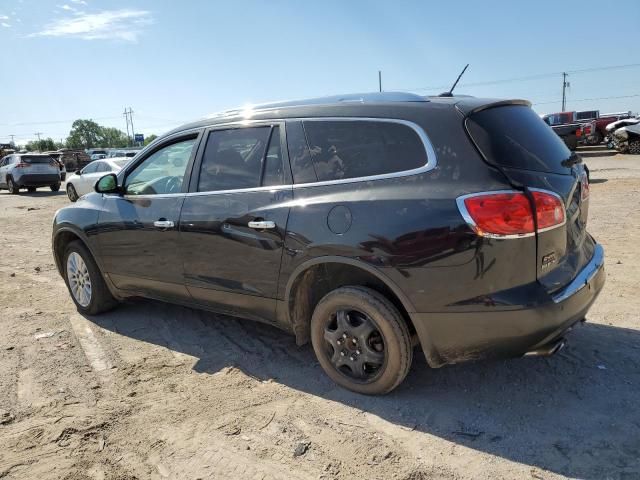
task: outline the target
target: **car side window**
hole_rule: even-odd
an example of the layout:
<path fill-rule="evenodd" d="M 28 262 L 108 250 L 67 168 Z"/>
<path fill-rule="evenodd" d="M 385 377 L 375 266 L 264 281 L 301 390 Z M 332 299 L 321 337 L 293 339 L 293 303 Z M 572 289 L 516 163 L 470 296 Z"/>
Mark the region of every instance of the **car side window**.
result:
<path fill-rule="evenodd" d="M 425 147 L 421 139 L 414 129 L 402 123 L 378 121 L 354 120 L 337 121 L 327 120 L 304 121 L 304 126 L 315 170 L 319 181 L 327 181 L 372 176 L 416 169 L 427 164 L 427 159 Z"/>
<path fill-rule="evenodd" d="M 125 192 L 129 195 L 146 195 L 180 193 L 182 189 L 182 185 L 189 160 L 196 144 L 197 138 L 191 138 L 172 143 L 157 150 L 145 159 L 132 171 L 127 176 L 125 182 Z"/>
<path fill-rule="evenodd" d="M 98 168 L 97 172 L 110 172 L 111 170 L 111 165 L 106 162 L 101 162 L 101 164 Z"/>
<path fill-rule="evenodd" d="M 88 165 L 82 170 L 82 174 L 86 174 L 93 173 L 97 172 L 101 162 L 94 161 Z"/>
<path fill-rule="evenodd" d="M 202 160 L 198 182 L 198 191 L 202 192 L 251 188 L 260 186 L 267 148 L 272 129 L 268 126 L 211 131 L 208 136 Z M 278 175 L 277 159 L 281 157 L 278 147 L 274 144 L 269 150 L 271 155 L 268 181 L 273 182 Z"/>

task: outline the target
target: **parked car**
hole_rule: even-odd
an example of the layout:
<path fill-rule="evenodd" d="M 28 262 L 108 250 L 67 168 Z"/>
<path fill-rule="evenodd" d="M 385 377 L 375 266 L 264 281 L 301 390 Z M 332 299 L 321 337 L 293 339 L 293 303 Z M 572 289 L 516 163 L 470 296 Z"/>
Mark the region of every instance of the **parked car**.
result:
<path fill-rule="evenodd" d="M 6 189 L 13 194 L 18 194 L 21 188 L 26 188 L 29 192 L 33 192 L 39 187 L 49 186 L 52 191 L 58 191 L 60 187 L 60 171 L 58 163 L 48 155 L 27 153 L 28 154 L 16 154 L 14 153 L 3 158 L 0 162 L 0 189 Z"/>
<path fill-rule="evenodd" d="M 69 200 L 73 202 L 77 201 L 81 196 L 94 191 L 94 185 L 101 177 L 110 172 L 118 172 L 130 159 L 126 157 L 98 160 L 90 163 L 81 170 L 78 171 L 70 177 L 66 185 L 66 190 Z"/>
<path fill-rule="evenodd" d="M 53 256 L 79 311 L 92 316 L 106 311 L 128 296 L 142 296 L 266 322 L 294 334 L 298 344 L 311 343 L 323 370 L 339 385 L 364 394 L 386 394 L 400 384 L 411 367 L 414 345 L 419 345 L 431 367 L 481 358 L 552 354 L 563 346 L 566 332 L 583 319 L 605 283 L 603 248 L 586 231 L 589 202 L 588 176 L 584 166 L 523 100 L 496 101 L 470 97 L 429 97 L 387 92 L 278 103 L 229 112 L 178 128 L 149 145 L 118 173 L 107 174 L 96 183 L 96 192 L 56 212 L 53 228 Z"/>
<path fill-rule="evenodd" d="M 135 156 L 139 151 L 141 149 L 127 149 L 123 150 L 113 150 L 109 151 L 107 158 L 115 158 L 124 157 L 131 158 Z"/>
<path fill-rule="evenodd" d="M 90 161 L 94 161 L 103 159 L 107 158 L 107 154 L 97 153 L 90 155 Z"/>
<path fill-rule="evenodd" d="M 575 150 L 580 142 L 582 141 L 582 123 L 576 121 L 575 114 L 577 112 L 560 112 L 541 116 L 542 120 L 549 125 L 552 129 L 563 141 L 570 150 Z"/>
<path fill-rule="evenodd" d="M 584 143 L 591 145 L 597 145 L 603 142 L 607 136 L 607 132 L 606 127 L 612 123 L 624 118 L 628 118 L 630 113 L 631 112 L 625 112 L 606 114 L 601 116 L 599 110 L 594 110 L 590 111 L 580 111 L 576 112 L 576 119 L 580 122 L 584 122 L 586 126 L 583 129 L 583 136 L 582 136 Z"/>
<path fill-rule="evenodd" d="M 615 131 L 621 128 L 634 125 L 640 123 L 640 117 L 631 117 L 619 120 L 615 122 L 610 123 L 606 128 L 606 135 L 607 147 L 611 149 L 616 148 L 616 139 L 614 135 Z"/>
<path fill-rule="evenodd" d="M 640 123 L 635 123 L 615 129 L 612 135 L 612 140 L 615 148 L 622 153 L 640 154 Z"/>
<path fill-rule="evenodd" d="M 66 179 L 66 168 L 62 158 L 63 158 L 63 153 L 59 151 L 51 151 L 47 152 L 44 152 L 44 154 L 48 155 L 54 159 L 57 163 L 59 167 L 60 171 L 60 178 L 63 183 Z"/>

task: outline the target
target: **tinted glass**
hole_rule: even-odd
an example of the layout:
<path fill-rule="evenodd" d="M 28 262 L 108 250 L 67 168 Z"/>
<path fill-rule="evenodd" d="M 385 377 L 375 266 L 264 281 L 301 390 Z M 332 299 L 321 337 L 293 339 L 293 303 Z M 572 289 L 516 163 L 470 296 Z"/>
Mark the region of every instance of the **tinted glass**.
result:
<path fill-rule="evenodd" d="M 98 168 L 97 172 L 110 172 L 111 170 L 111 165 L 105 162 L 101 162 L 101 164 Z"/>
<path fill-rule="evenodd" d="M 198 191 L 216 191 L 259 187 L 261 178 L 262 166 L 271 127 L 242 128 L 216 131 L 210 131 L 203 156 L 198 185 Z"/>
<path fill-rule="evenodd" d="M 52 158 L 48 156 L 24 156 L 20 158 L 22 162 L 32 164 L 46 164 L 51 162 Z"/>
<path fill-rule="evenodd" d="M 82 173 L 85 174 L 93 173 L 97 172 L 101 162 L 92 162 L 83 169 L 82 168 Z"/>
<path fill-rule="evenodd" d="M 187 166 L 196 142 L 195 138 L 174 143 L 164 147 L 150 155 L 127 176 L 125 184 L 126 193 L 131 195 L 140 194 L 148 195 L 155 194 L 180 193 L 182 189 L 182 184 Z"/>
<path fill-rule="evenodd" d="M 295 183 L 299 184 L 304 183 L 316 182 L 317 178 L 303 129 L 302 122 L 298 121 L 287 122 L 286 126 L 288 150 L 292 170 Z"/>
<path fill-rule="evenodd" d="M 315 170 L 319 181 L 346 179 L 391 173 L 419 168 L 427 163 L 425 148 L 418 134 L 410 127 L 399 123 L 355 120 L 357 121 L 311 121 L 303 122 L 312 157 Z"/>
<path fill-rule="evenodd" d="M 571 152 L 553 130 L 540 119 L 531 108 L 524 106 L 504 106 L 484 110 L 474 114 L 466 121 L 471 136 L 489 162 L 501 166 L 522 169 L 555 173 L 569 173 L 569 169 L 562 164 L 571 157 Z"/>
<path fill-rule="evenodd" d="M 273 128 L 270 141 L 265 160 L 264 172 L 263 177 L 262 186 L 266 186 L 283 185 L 283 167 L 280 136 L 280 128 L 277 126 Z"/>

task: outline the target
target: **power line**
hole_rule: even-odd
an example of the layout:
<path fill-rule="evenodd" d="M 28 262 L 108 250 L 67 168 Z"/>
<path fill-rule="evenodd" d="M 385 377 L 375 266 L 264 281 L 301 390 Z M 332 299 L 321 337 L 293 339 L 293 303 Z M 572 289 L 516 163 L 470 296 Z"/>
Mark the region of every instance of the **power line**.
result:
<path fill-rule="evenodd" d="M 476 82 L 460 84 L 460 87 L 480 86 L 520 82 L 546 78 L 556 77 L 564 73 L 569 74 L 577 74 L 598 71 L 640 67 L 640 63 L 610 66 L 594 67 L 575 70 L 567 70 L 563 72 L 554 72 L 544 73 L 527 76 L 504 79 L 500 79 L 488 81 Z M 449 85 L 442 85 L 436 86 L 410 88 L 404 88 L 399 90 L 415 91 L 426 90 L 437 90 L 449 88 Z"/>
<path fill-rule="evenodd" d="M 9 126 L 26 126 L 39 125 L 54 124 L 71 123 L 78 119 L 78 118 L 71 120 L 55 120 L 35 122 L 25 122 L 6 124 L 0 124 L 0 126 L 6 127 Z M 101 120 L 118 119 L 118 116 L 111 116 L 109 117 L 99 117 L 89 118 L 92 120 Z"/>
<path fill-rule="evenodd" d="M 629 95 L 618 96 L 598 97 L 591 98 L 575 99 L 571 99 L 572 102 L 577 102 L 590 101 L 601 100 L 618 99 L 631 98 L 640 97 L 640 94 L 633 94 Z M 532 105 L 542 105 L 554 103 L 558 103 L 558 100 L 539 102 L 532 103 Z"/>

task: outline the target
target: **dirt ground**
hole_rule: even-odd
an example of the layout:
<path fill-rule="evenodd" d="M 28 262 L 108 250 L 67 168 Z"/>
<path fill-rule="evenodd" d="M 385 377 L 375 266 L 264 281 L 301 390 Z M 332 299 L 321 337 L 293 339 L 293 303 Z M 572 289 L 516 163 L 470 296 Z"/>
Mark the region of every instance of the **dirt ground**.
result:
<path fill-rule="evenodd" d="M 570 333 L 568 346 L 555 357 L 482 362 L 429 370 L 422 355 L 417 355 L 407 380 L 391 395 L 375 398 L 356 395 L 334 386 L 321 371 L 309 346 L 298 348 L 291 337 L 267 326 L 143 300 L 128 303 L 105 315 L 86 319 L 78 314 L 54 265 L 50 249 L 51 220 L 55 210 L 69 203 L 63 192 L 54 194 L 46 189 L 14 196 L 0 192 L 0 237 L 3 251 L 0 270 L 0 479 L 352 479 L 549 479 L 568 478 L 595 479 L 640 479 L 640 247 L 640 158 L 593 148 L 581 151 L 591 171 L 590 231 L 606 248 L 607 285 L 588 317 L 588 322 Z"/>

